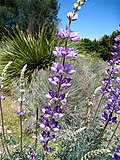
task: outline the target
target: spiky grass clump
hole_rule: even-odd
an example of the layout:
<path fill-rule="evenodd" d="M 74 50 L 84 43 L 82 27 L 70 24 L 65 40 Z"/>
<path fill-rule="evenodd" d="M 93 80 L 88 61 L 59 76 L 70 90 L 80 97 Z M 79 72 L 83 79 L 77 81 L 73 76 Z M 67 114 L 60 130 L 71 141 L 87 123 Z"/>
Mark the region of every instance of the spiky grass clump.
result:
<path fill-rule="evenodd" d="M 27 65 L 27 67 L 26 76 L 30 78 L 31 76 L 31 75 L 36 68 L 41 69 L 41 68 L 45 69 L 46 68 L 50 65 L 53 60 L 52 54 L 51 53 L 53 49 L 55 44 L 54 45 L 55 42 L 52 37 L 49 41 L 48 41 L 45 35 L 45 30 L 43 27 L 43 29 L 40 33 L 37 39 L 33 36 L 31 35 L 27 35 L 20 30 L 18 28 L 16 33 L 16 31 L 14 31 L 14 35 L 11 35 L 11 33 L 8 37 L 4 37 L 0 48 L 0 71 L 2 70 L 5 65 L 6 64 L 10 61 L 14 62 L 13 63 L 9 69 L 7 73 L 6 81 L 9 85 L 13 79 L 20 76 L 20 72 L 22 68 L 26 63 Z"/>

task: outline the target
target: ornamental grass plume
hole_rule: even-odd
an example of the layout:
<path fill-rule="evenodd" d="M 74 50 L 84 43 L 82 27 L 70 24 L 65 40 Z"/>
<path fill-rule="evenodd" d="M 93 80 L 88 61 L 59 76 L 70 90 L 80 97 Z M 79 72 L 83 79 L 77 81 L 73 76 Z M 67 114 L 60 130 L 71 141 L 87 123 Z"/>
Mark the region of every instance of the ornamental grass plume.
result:
<path fill-rule="evenodd" d="M 67 63 L 66 60 L 68 59 L 72 59 L 77 57 L 77 53 L 76 53 L 74 48 L 70 47 L 68 47 L 68 41 L 70 40 L 74 42 L 77 42 L 79 39 L 78 35 L 76 32 L 72 32 L 70 29 L 70 25 L 72 21 L 74 21 L 78 19 L 78 15 L 77 11 L 81 8 L 81 4 L 77 2 L 73 7 L 74 12 L 69 12 L 67 15 L 67 17 L 69 21 L 68 30 L 62 29 L 58 32 L 58 36 L 59 38 L 64 40 L 65 44 L 64 47 L 59 47 L 57 46 L 55 51 L 53 51 L 53 55 L 61 60 L 61 63 L 57 62 L 55 62 L 53 67 L 51 67 L 51 70 L 54 74 L 49 78 L 48 79 L 49 83 L 56 89 L 53 90 L 49 90 L 47 95 L 46 93 L 46 97 L 49 101 L 48 105 L 45 105 L 42 109 L 43 114 L 43 118 L 41 122 L 40 126 L 43 130 L 40 134 L 38 138 L 41 143 L 43 147 L 43 155 L 42 159 L 44 160 L 46 155 L 50 153 L 51 149 L 51 147 L 49 147 L 49 142 L 52 141 L 56 141 L 56 137 L 55 133 L 59 131 L 61 127 L 58 120 L 64 117 L 64 113 L 65 107 L 67 104 L 67 97 L 65 93 L 65 89 L 70 87 L 74 84 L 72 84 L 72 79 L 68 76 L 75 73 L 75 71 L 73 68 L 72 64 Z"/>

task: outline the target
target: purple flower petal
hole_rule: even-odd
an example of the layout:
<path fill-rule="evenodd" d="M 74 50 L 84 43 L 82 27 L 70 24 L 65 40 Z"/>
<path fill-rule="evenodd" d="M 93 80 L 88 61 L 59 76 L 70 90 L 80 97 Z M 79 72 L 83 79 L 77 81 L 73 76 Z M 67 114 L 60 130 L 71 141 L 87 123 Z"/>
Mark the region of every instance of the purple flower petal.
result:
<path fill-rule="evenodd" d="M 0 97 L 1 100 L 5 100 L 6 98 L 6 96 L 2 95 Z"/>

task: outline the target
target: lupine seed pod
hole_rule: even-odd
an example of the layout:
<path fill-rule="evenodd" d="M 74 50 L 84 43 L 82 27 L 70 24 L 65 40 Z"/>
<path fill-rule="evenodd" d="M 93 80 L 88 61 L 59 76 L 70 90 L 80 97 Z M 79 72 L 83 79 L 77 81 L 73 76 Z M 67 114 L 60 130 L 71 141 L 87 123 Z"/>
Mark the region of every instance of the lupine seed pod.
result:
<path fill-rule="evenodd" d="M 84 155 L 85 156 L 80 159 L 83 160 L 90 160 L 94 158 L 95 156 L 100 155 L 106 155 L 110 153 L 110 150 L 108 149 L 101 149 L 99 150 L 94 150 L 89 152 Z"/>

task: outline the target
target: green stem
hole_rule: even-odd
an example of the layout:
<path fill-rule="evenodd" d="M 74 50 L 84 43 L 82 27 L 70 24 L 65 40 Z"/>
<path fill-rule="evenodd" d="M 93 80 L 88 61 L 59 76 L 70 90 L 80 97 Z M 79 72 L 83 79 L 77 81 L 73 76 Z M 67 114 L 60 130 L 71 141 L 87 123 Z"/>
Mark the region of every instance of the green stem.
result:
<path fill-rule="evenodd" d="M 36 109 L 36 125 L 35 138 L 35 149 L 37 149 L 37 140 L 38 132 L 37 134 L 38 122 L 38 106 Z"/>
<path fill-rule="evenodd" d="M 46 160 L 45 159 L 44 149 L 43 152 L 42 160 Z"/>
<path fill-rule="evenodd" d="M 0 105 L 1 119 L 1 123 L 2 129 L 3 141 L 4 147 L 5 145 L 4 150 L 6 148 L 7 151 L 10 158 L 10 152 L 7 144 L 6 143 L 6 139 L 4 125 L 4 120 L 3 113 L 1 99 L 0 101 Z"/>
<path fill-rule="evenodd" d="M 104 95 L 103 93 L 100 99 L 96 110 L 92 121 L 92 124 L 94 124 L 95 119 L 99 110 L 100 106 L 101 103 L 104 96 Z"/>
<path fill-rule="evenodd" d="M 20 108 L 20 150 L 22 154 L 22 147 L 23 143 L 22 138 L 23 140 L 22 129 L 23 131 L 22 126 L 22 117 L 21 113 L 23 110 L 22 106 L 23 104 L 23 100 L 22 102 L 23 98 L 23 93 L 21 93 L 21 97 Z"/>
<path fill-rule="evenodd" d="M 108 148 L 116 132 L 119 126 L 120 122 L 120 121 L 119 121 L 111 137 L 108 143 L 107 148 Z"/>

